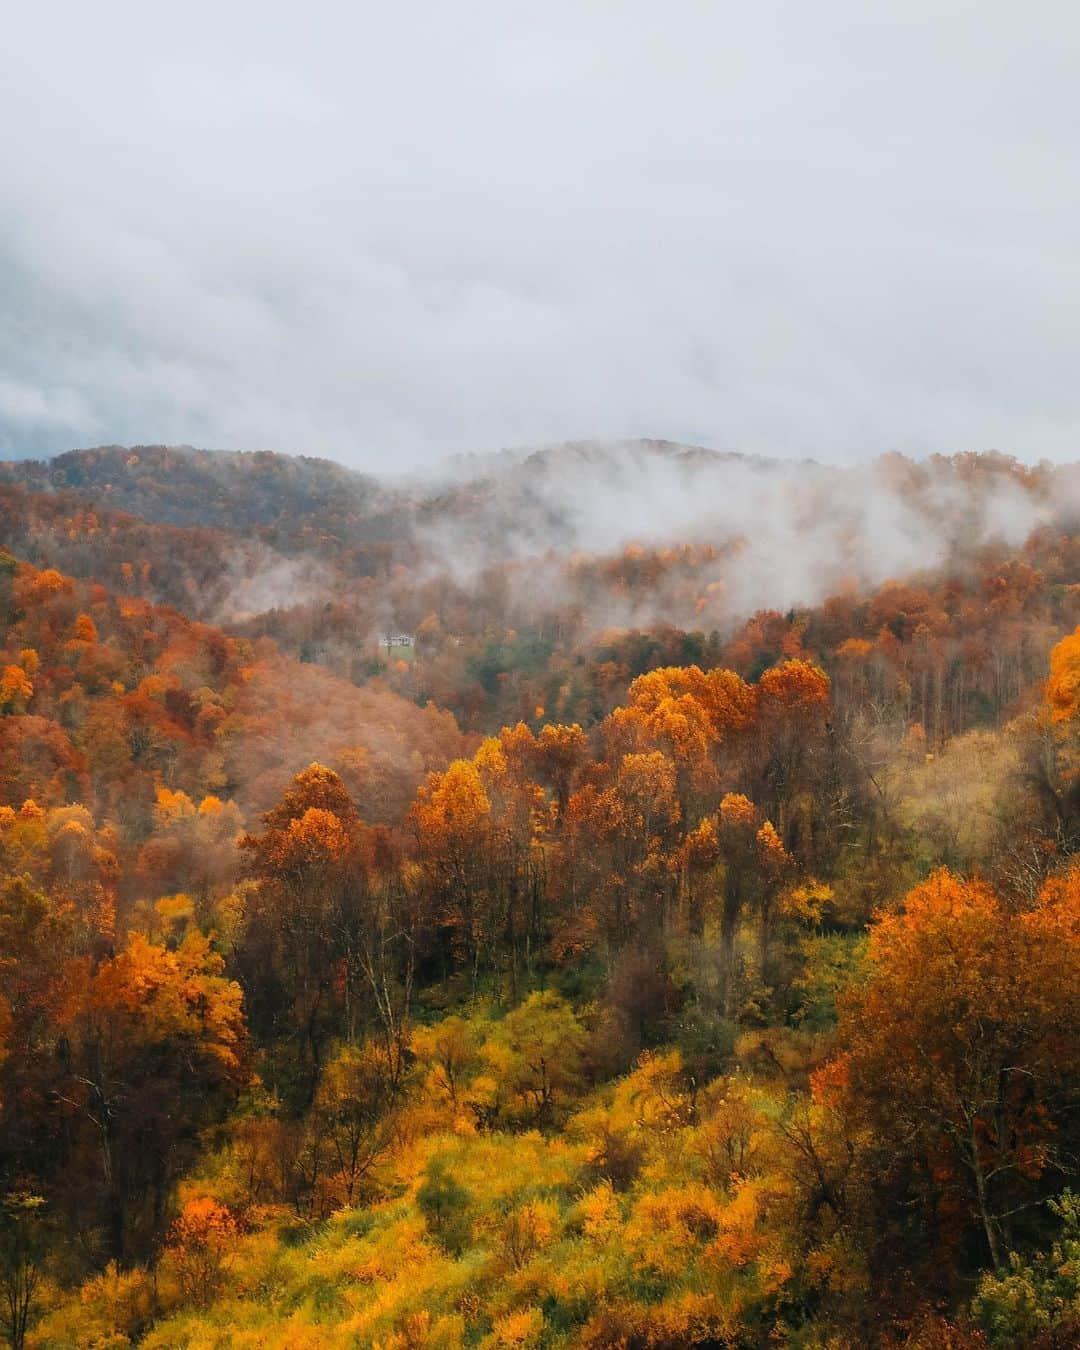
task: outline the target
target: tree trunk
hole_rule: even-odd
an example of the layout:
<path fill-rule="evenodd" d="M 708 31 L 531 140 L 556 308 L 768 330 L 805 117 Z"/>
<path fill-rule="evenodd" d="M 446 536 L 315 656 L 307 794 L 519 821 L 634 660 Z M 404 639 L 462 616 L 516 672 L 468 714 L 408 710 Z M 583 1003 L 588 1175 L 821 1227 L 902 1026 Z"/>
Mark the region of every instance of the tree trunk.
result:
<path fill-rule="evenodd" d="M 1002 1261 L 996 1222 L 990 1211 L 987 1186 L 979 1158 L 978 1145 L 974 1119 L 972 1118 L 969 1128 L 969 1146 L 971 1153 L 971 1165 L 975 1181 L 979 1212 L 984 1232 L 987 1240 L 992 1263 L 995 1271 L 1001 1271 Z"/>

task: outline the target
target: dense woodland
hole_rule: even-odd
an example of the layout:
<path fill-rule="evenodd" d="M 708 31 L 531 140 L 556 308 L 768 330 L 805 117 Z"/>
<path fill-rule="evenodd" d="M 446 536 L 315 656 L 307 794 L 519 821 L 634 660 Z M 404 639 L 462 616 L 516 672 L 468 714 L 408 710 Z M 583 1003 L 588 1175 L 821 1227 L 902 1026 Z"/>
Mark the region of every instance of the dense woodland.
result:
<path fill-rule="evenodd" d="M 442 481 L 382 483 L 318 461 L 158 449 L 92 451 L 0 467 L 0 1323 L 13 1347 L 290 1347 L 1062 1347 L 1080 1344 L 1080 650 L 1080 502 L 1071 472 L 988 456 L 879 465 L 880 483 L 941 541 L 939 553 L 893 576 L 871 517 L 831 513 L 846 562 L 777 590 L 774 607 L 741 608 L 757 565 L 753 540 L 687 522 L 682 534 L 611 540 L 602 519 L 572 520 L 566 506 L 598 470 L 587 447 L 460 466 Z M 781 470 L 659 444 L 636 448 L 628 471 L 682 475 L 693 489 L 747 471 L 815 517 L 843 490 L 834 470 Z"/>

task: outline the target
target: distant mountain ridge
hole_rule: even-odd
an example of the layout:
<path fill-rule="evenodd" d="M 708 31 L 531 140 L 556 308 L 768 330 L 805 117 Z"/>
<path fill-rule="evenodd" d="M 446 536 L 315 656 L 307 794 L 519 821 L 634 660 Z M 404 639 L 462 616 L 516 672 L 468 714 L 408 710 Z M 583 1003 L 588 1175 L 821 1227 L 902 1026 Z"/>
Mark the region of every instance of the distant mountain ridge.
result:
<path fill-rule="evenodd" d="M 287 505 L 291 513 L 340 514 L 343 510 L 375 507 L 384 494 L 376 479 L 327 460 L 289 456 L 273 452 L 215 451 L 155 445 L 126 447 L 106 446 L 70 451 L 47 460 L 25 460 L 0 463 L 0 481 L 16 482 L 37 491 L 68 489 L 148 519 L 175 525 L 212 525 L 230 528 L 278 523 Z"/>
<path fill-rule="evenodd" d="M 996 452 L 912 460 L 898 454 L 848 466 L 754 456 L 661 440 L 590 440 L 457 457 L 429 470 L 378 478 L 324 459 L 160 446 L 104 447 L 72 451 L 50 460 L 0 463 L 0 486 L 42 498 L 29 514 L 47 516 L 46 499 L 67 494 L 86 511 L 125 513 L 149 526 L 218 531 L 241 555 L 231 569 L 248 584 L 260 573 L 293 577 L 283 558 L 330 569 L 336 582 L 306 579 L 300 591 L 327 590 L 348 601 L 359 578 L 388 580 L 400 568 L 416 582 L 442 575 L 470 592 L 485 571 L 510 566 L 538 579 L 537 564 L 560 569 L 577 557 L 616 558 L 628 547 L 661 550 L 691 546 L 719 550 L 725 559 L 710 568 L 699 620 L 715 624 L 771 603 L 812 603 L 843 585 L 872 585 L 965 556 L 992 540 L 1019 546 L 1033 529 L 1069 527 L 1080 518 L 1080 466 L 1027 465 Z M 221 614 L 292 604 L 289 583 L 247 589 L 273 596 L 273 603 L 224 605 Z M 23 555 L 49 561 L 49 548 L 63 547 L 54 531 L 55 545 L 25 540 Z M 693 616 L 679 613 L 670 620 L 689 623 Z"/>

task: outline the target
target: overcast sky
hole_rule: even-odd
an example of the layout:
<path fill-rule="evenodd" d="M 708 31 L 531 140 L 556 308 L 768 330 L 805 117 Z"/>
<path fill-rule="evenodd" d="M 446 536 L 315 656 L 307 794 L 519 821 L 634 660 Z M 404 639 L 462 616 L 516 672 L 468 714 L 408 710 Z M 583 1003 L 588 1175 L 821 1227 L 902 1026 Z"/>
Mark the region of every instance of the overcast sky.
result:
<path fill-rule="evenodd" d="M 592 437 L 654 436 L 751 451 L 844 460 L 896 448 L 915 453 L 997 447 L 1031 459 L 1080 457 L 1080 14 L 1072 0 L 691 2 L 640 0 L 233 3 L 133 4 L 18 0 L 4 7 L 0 89 L 0 455 L 39 453 L 98 443 L 172 442 L 321 454 L 375 470 L 431 461 L 451 452 Z"/>

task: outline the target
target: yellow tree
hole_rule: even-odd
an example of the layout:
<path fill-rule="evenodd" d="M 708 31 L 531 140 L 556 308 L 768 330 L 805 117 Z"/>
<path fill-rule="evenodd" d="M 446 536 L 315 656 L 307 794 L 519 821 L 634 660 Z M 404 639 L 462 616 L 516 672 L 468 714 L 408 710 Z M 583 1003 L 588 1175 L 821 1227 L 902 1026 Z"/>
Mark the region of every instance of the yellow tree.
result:
<path fill-rule="evenodd" d="M 464 1083 L 470 1070 L 476 1065 L 479 1047 L 479 1037 L 474 1026 L 460 1016 L 452 1015 L 442 1018 L 432 1026 L 417 1027 L 412 1036 L 411 1049 L 420 1064 L 427 1067 L 430 1085 L 440 1096 L 444 1096 L 455 1112 L 460 1104 Z"/>
<path fill-rule="evenodd" d="M 536 991 L 498 1024 L 482 1052 L 492 1065 L 499 1093 L 508 1095 L 507 1110 L 511 1116 L 531 1123 L 551 1124 L 584 1080 L 585 1029 L 571 1007 L 553 991 Z"/>
<path fill-rule="evenodd" d="M 391 1112 L 396 1092 L 394 1068 L 382 1048 L 370 1042 L 360 1046 L 344 1046 L 325 1066 L 318 1085 L 308 1123 L 309 1144 L 307 1154 L 312 1173 L 307 1180 L 313 1204 L 320 1211 L 352 1206 L 358 1202 L 361 1188 L 393 1142 L 395 1128 Z"/>

